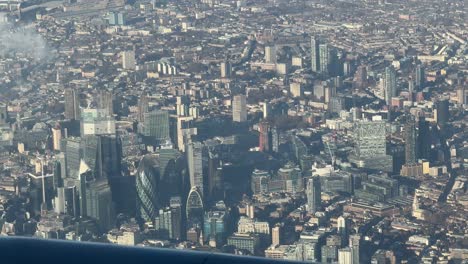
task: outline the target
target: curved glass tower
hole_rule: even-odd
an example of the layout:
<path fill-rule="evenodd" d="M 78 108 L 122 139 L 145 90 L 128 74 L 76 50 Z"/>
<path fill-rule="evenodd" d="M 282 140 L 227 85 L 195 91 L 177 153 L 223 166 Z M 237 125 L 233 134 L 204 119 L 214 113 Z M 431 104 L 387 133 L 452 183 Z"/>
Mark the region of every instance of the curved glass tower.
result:
<path fill-rule="evenodd" d="M 159 160 L 154 156 L 144 156 L 140 162 L 138 169 L 136 180 L 136 193 L 137 199 L 136 203 L 137 213 L 138 218 L 146 222 L 153 221 L 157 215 L 158 210 L 160 207 L 160 202 L 157 191 L 157 186 L 159 183 L 160 174 L 159 167 Z"/>
<path fill-rule="evenodd" d="M 196 187 L 192 187 L 189 193 L 187 200 L 186 209 L 186 213 L 188 228 L 195 227 L 201 228 L 202 226 L 203 219 L 204 215 L 204 210 L 202 196 L 199 188 L 195 186 Z"/>

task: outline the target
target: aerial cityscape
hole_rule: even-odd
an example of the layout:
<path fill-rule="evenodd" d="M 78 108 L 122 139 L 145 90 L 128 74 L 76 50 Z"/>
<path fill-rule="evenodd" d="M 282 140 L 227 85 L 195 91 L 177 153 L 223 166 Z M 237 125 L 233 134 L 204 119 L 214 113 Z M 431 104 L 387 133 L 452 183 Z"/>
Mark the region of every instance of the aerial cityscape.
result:
<path fill-rule="evenodd" d="M 78 0 L 0 0 L 0 235 L 93 242 L 131 246 L 231 254 L 312 263 L 371 264 L 418 263 L 468 263 L 468 100 L 468 22 L 466 0 Z"/>

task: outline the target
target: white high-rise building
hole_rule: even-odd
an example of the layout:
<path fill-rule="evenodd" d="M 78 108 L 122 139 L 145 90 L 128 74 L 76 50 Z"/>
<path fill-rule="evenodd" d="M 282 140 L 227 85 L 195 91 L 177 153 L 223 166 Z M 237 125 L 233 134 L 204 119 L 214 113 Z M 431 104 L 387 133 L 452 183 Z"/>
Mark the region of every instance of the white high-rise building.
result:
<path fill-rule="evenodd" d="M 308 179 L 307 184 L 306 192 L 307 198 L 308 211 L 313 214 L 314 213 L 320 208 L 321 204 L 321 187 L 320 178 L 317 176 L 313 176 L 312 178 Z"/>
<path fill-rule="evenodd" d="M 204 145 L 200 142 L 192 142 L 187 145 L 187 157 L 189 174 L 190 182 L 191 187 L 197 187 L 203 196 L 204 185 L 203 178 L 203 151 Z"/>
<path fill-rule="evenodd" d="M 124 51 L 121 53 L 122 61 L 122 65 L 123 69 L 131 70 L 135 70 L 136 69 L 136 65 L 135 52 L 133 51 Z"/>
<path fill-rule="evenodd" d="M 247 113 L 246 96 L 244 95 L 235 95 L 233 99 L 233 112 L 232 110 L 233 117 L 233 121 L 236 122 L 243 122 L 247 121 Z"/>
<path fill-rule="evenodd" d="M 337 250 L 339 251 L 338 252 L 338 263 L 341 264 L 353 264 L 352 250 L 348 247 Z"/>

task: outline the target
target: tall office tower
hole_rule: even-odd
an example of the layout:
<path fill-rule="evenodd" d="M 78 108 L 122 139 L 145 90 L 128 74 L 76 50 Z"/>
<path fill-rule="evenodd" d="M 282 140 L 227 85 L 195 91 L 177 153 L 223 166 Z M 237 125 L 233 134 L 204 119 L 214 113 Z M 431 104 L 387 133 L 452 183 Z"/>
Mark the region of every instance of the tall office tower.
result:
<path fill-rule="evenodd" d="M 62 151 L 66 152 L 65 153 L 65 157 L 66 161 L 65 174 L 62 176 L 74 179 L 78 179 L 79 175 L 80 159 L 82 158 L 81 143 L 81 138 L 76 138 L 71 137 L 63 139 Z"/>
<path fill-rule="evenodd" d="M 220 208 L 220 209 L 215 208 L 214 210 L 211 210 L 205 213 L 204 219 L 203 232 L 205 241 L 209 241 L 210 247 L 220 247 L 224 245 L 227 237 L 227 226 L 228 218 L 227 211 Z"/>
<path fill-rule="evenodd" d="M 276 226 L 272 228 L 272 245 L 277 246 L 275 245 L 280 245 L 280 237 L 281 227 L 278 225 L 274 225 Z"/>
<path fill-rule="evenodd" d="M 139 165 L 136 177 L 136 214 L 138 218 L 145 222 L 151 222 L 154 220 L 161 205 L 159 197 L 158 186 L 160 175 L 159 161 L 156 157 L 151 155 L 147 155 L 142 158 Z"/>
<path fill-rule="evenodd" d="M 279 146 L 280 142 L 279 135 L 279 129 L 278 131 L 277 127 L 273 127 L 272 129 L 271 127 L 272 143 L 272 151 L 276 153 L 279 151 Z"/>
<path fill-rule="evenodd" d="M 416 163 L 417 155 L 417 150 L 416 139 L 417 141 L 416 128 L 414 118 L 410 117 L 409 118 L 406 123 L 404 128 L 405 144 L 405 160 L 406 164 L 414 164 Z"/>
<path fill-rule="evenodd" d="M 116 130 L 115 119 L 108 114 L 107 110 L 103 109 L 83 109 L 81 115 L 81 136 L 94 135 L 116 135 Z"/>
<path fill-rule="evenodd" d="M 75 120 L 79 120 L 80 118 L 80 103 L 79 94 L 76 90 L 72 89 L 66 89 L 65 92 L 65 117 L 66 119 Z"/>
<path fill-rule="evenodd" d="M 271 143 L 272 141 L 271 136 L 270 127 L 269 123 L 264 121 L 264 122 L 259 123 L 259 151 L 264 152 L 269 152 L 271 149 Z"/>
<path fill-rule="evenodd" d="M 383 82 L 384 91 L 385 95 L 385 101 L 387 105 L 391 105 L 391 98 L 397 96 L 396 76 L 396 72 L 394 67 L 392 66 L 388 66 L 390 67 L 386 67 Z"/>
<path fill-rule="evenodd" d="M 8 121 L 8 116 L 7 105 L 5 104 L 0 104 L 0 126 L 6 125 Z"/>
<path fill-rule="evenodd" d="M 329 48 L 328 44 L 324 43 L 319 45 L 319 66 L 320 64 L 319 72 L 325 75 L 328 75 L 329 73 L 329 54 L 330 56 Z"/>
<path fill-rule="evenodd" d="M 420 90 L 424 89 L 425 79 L 425 73 L 424 69 L 421 64 L 418 64 L 415 69 L 415 85 L 417 90 Z"/>
<path fill-rule="evenodd" d="M 122 64 L 123 69 L 130 70 L 135 70 L 136 68 L 136 62 L 135 55 L 135 51 L 131 50 L 129 51 L 125 51 L 121 52 Z"/>
<path fill-rule="evenodd" d="M 176 124 L 175 132 L 177 147 L 181 152 L 185 152 L 187 144 L 191 142 L 192 135 L 197 135 L 197 128 L 192 127 L 192 125 L 193 117 L 192 117 L 178 116 L 180 117 L 176 117 L 176 121 L 175 126 Z"/>
<path fill-rule="evenodd" d="M 204 212 L 204 208 L 203 201 L 201 193 L 198 188 L 197 186 L 191 188 L 187 198 L 186 207 L 186 212 L 187 230 L 194 227 L 199 229 L 202 228 L 203 224 Z"/>
<path fill-rule="evenodd" d="M 349 158 L 359 167 L 382 170 L 388 172 L 393 171 L 393 160 L 392 156 L 386 154 L 386 123 L 383 121 L 359 121 L 355 122 L 353 134 L 355 141 L 355 158 L 351 155 Z"/>
<path fill-rule="evenodd" d="M 346 247 L 338 250 L 338 264 L 355 264 L 353 261 L 352 250 L 350 247 Z"/>
<path fill-rule="evenodd" d="M 76 185 L 78 185 L 79 207 L 80 216 L 85 217 L 83 216 L 87 216 L 87 211 L 88 213 L 86 200 L 87 196 L 86 194 L 87 188 L 87 183 L 94 180 L 93 174 L 91 169 L 89 167 L 84 160 L 80 160 L 79 163 L 79 168 L 78 173 L 77 171 L 78 176 L 75 181 Z"/>
<path fill-rule="evenodd" d="M 320 68 L 319 49 L 319 41 L 317 37 L 316 36 L 312 36 L 311 41 L 311 66 L 312 72 L 320 72 Z"/>
<path fill-rule="evenodd" d="M 229 78 L 231 76 L 231 72 L 232 70 L 231 65 L 229 61 L 223 61 L 220 66 L 221 78 Z"/>
<path fill-rule="evenodd" d="M 233 97 L 232 109 L 233 121 L 236 122 L 243 122 L 247 121 L 247 109 L 246 96 L 241 94 L 242 95 L 237 95 Z"/>
<path fill-rule="evenodd" d="M 159 142 L 163 142 L 170 139 L 169 126 L 169 114 L 167 111 L 158 110 L 149 112 L 144 115 L 144 124 L 143 135 L 149 137 L 153 138 Z"/>
<path fill-rule="evenodd" d="M 107 179 L 98 179 L 86 183 L 86 202 L 87 216 L 96 219 L 99 227 L 102 231 L 106 231 L 112 228 L 114 225 L 115 214 L 112 199 L 112 195 L 110 187 L 108 183 Z"/>
<path fill-rule="evenodd" d="M 263 102 L 263 118 L 265 119 L 269 117 L 271 113 L 272 109 L 271 110 L 271 106 L 269 102 Z"/>
<path fill-rule="evenodd" d="M 328 74 L 333 77 L 336 76 L 340 76 L 343 74 L 342 71 L 342 65 L 338 57 L 338 53 L 336 49 L 333 47 L 328 49 L 328 63 L 327 61 L 328 67 Z"/>
<path fill-rule="evenodd" d="M 422 159 L 426 159 L 429 160 L 430 158 L 431 144 L 431 139 L 429 123 L 430 122 L 426 121 L 424 117 L 420 117 L 418 123 L 418 134 L 417 138 L 418 152 L 418 157 Z"/>
<path fill-rule="evenodd" d="M 53 142 L 52 146 L 53 150 L 60 151 L 61 149 L 61 145 L 62 135 L 61 128 L 59 123 L 57 123 L 52 129 L 52 138 Z"/>
<path fill-rule="evenodd" d="M 308 179 L 306 192 L 307 198 L 308 211 L 313 214 L 319 210 L 321 206 L 321 187 L 320 178 L 317 176 L 313 176 L 312 178 Z"/>
<path fill-rule="evenodd" d="M 363 89 L 367 87 L 367 67 L 364 65 L 360 65 L 357 69 L 354 79 L 355 79 L 356 88 L 361 89 Z"/>
<path fill-rule="evenodd" d="M 188 96 L 184 95 L 182 96 L 178 96 L 176 99 L 176 111 L 178 116 L 189 116 L 189 113 L 190 99 Z"/>
<path fill-rule="evenodd" d="M 99 109 L 103 109 L 106 113 L 107 115 L 112 116 L 114 113 L 114 104 L 113 106 L 114 100 L 113 95 L 111 91 L 104 90 L 100 90 L 98 96 L 98 107 Z"/>
<path fill-rule="evenodd" d="M 146 94 L 147 93 L 143 93 L 138 100 L 137 106 L 138 114 L 137 118 L 138 122 L 142 123 L 145 121 L 144 118 L 144 114 L 148 112 L 149 108 L 149 100 Z"/>
<path fill-rule="evenodd" d="M 273 44 L 273 46 L 265 46 L 265 51 L 264 49 L 265 57 L 265 62 L 268 63 L 274 63 L 274 65 L 277 61 L 276 54 L 276 48 Z"/>
<path fill-rule="evenodd" d="M 121 144 L 115 135 L 102 135 L 98 136 L 94 135 L 88 135 L 81 138 L 80 145 L 80 158 L 84 160 L 91 170 L 94 178 L 99 179 L 113 179 L 121 176 Z M 70 161 L 67 155 L 67 163 Z"/>
<path fill-rule="evenodd" d="M 183 235 L 182 230 L 182 204 L 181 197 L 179 196 L 175 196 L 170 198 L 170 206 L 172 213 L 172 218 L 173 220 L 172 225 L 173 231 L 173 235 L 172 239 L 177 240 L 181 240 Z"/>
<path fill-rule="evenodd" d="M 166 207 L 166 208 L 159 209 L 159 213 L 157 217 L 155 217 L 154 224 L 155 228 L 158 232 L 158 237 L 162 239 L 174 239 L 174 230 L 173 226 L 174 218 L 173 211 L 170 207 Z"/>
<path fill-rule="evenodd" d="M 337 230 L 338 234 L 339 234 L 344 238 L 346 238 L 348 231 L 347 223 L 347 219 L 345 217 L 341 216 L 337 218 Z"/>
<path fill-rule="evenodd" d="M 361 238 L 359 234 L 354 234 L 349 237 L 349 246 L 352 252 L 352 264 L 359 264 L 360 262 L 360 240 Z"/>
<path fill-rule="evenodd" d="M 457 97 L 459 105 L 464 105 L 468 104 L 468 94 L 464 85 L 462 83 L 461 85 L 457 87 Z"/>
<path fill-rule="evenodd" d="M 161 145 L 161 147 L 158 151 L 159 156 L 160 180 L 160 186 L 163 186 L 164 190 L 160 195 L 161 200 L 163 204 L 167 204 L 171 197 L 179 195 L 184 191 L 184 184 L 183 171 L 186 165 L 185 162 L 186 162 L 182 154 L 179 150 L 172 148 L 172 145 Z"/>
<path fill-rule="evenodd" d="M 445 126 L 449 120 L 449 101 L 446 99 L 440 99 L 436 104 L 436 116 L 437 124 L 441 127 Z"/>
<path fill-rule="evenodd" d="M 224 190 L 223 171 L 222 162 L 220 161 L 218 153 L 212 150 L 208 150 L 208 171 L 207 198 L 212 201 L 224 199 Z"/>
<path fill-rule="evenodd" d="M 252 172 L 251 177 L 251 188 L 252 194 L 256 195 L 257 194 L 267 193 L 268 191 L 268 185 L 270 178 L 270 174 L 266 171 L 256 169 Z"/>
<path fill-rule="evenodd" d="M 200 142 L 194 142 L 188 144 L 187 149 L 187 156 L 190 184 L 191 187 L 197 187 L 199 191 L 203 198 L 204 192 L 204 168 L 203 163 L 204 157 L 204 145 Z"/>

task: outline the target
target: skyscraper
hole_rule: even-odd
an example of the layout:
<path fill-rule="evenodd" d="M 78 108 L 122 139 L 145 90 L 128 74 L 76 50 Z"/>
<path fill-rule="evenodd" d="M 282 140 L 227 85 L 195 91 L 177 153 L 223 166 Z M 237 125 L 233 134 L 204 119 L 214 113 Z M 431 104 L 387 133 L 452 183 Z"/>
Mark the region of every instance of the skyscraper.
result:
<path fill-rule="evenodd" d="M 366 66 L 362 65 L 360 65 L 357 70 L 354 78 L 355 80 L 356 88 L 361 89 L 362 89 L 366 88 L 367 84 L 367 70 Z"/>
<path fill-rule="evenodd" d="M 328 44 L 324 43 L 319 45 L 319 63 L 320 67 L 319 68 L 319 72 L 325 75 L 329 74 L 329 48 Z"/>
<path fill-rule="evenodd" d="M 234 96 L 232 106 L 233 121 L 236 122 L 243 122 L 247 121 L 247 111 L 246 100 L 246 96 L 241 94 L 242 95 L 238 95 Z"/>
<path fill-rule="evenodd" d="M 276 226 L 272 228 L 272 245 L 280 245 L 280 237 L 281 227 L 278 225 L 276 225 Z"/>
<path fill-rule="evenodd" d="M 100 90 L 98 96 L 98 108 L 103 109 L 106 113 L 106 114 L 110 116 L 114 114 L 114 104 L 113 106 L 114 100 L 113 95 L 111 91 L 104 90 Z"/>
<path fill-rule="evenodd" d="M 221 78 L 229 78 L 231 75 L 231 65 L 229 61 L 225 61 L 221 63 L 220 68 L 221 74 Z"/>
<path fill-rule="evenodd" d="M 121 52 L 122 62 L 122 68 L 128 70 L 135 70 L 136 68 L 135 51 L 131 50 L 129 51 L 125 51 Z"/>
<path fill-rule="evenodd" d="M 146 222 L 152 222 L 157 215 L 158 210 L 162 207 L 159 198 L 158 186 L 160 175 L 159 164 L 159 160 L 155 156 L 147 155 L 142 158 L 139 165 L 136 177 L 136 194 L 137 198 L 136 203 L 136 208 L 137 218 L 138 218 Z"/>
<path fill-rule="evenodd" d="M 275 63 L 277 62 L 276 55 L 276 48 L 273 44 L 273 46 L 268 45 L 270 46 L 265 46 L 265 62 L 268 63 Z"/>
<path fill-rule="evenodd" d="M 308 178 L 306 191 L 307 197 L 308 212 L 314 214 L 321 206 L 321 187 L 320 178 L 317 176 L 313 176 L 313 177 L 309 179 Z"/>
<path fill-rule="evenodd" d="M 79 120 L 80 118 L 80 103 L 79 94 L 76 90 L 72 89 L 66 89 L 65 92 L 65 117 L 66 119 L 75 120 Z"/>
<path fill-rule="evenodd" d="M 441 127 L 445 126 L 449 120 L 449 103 L 447 99 L 442 99 L 436 102 L 436 116 L 437 124 Z"/>
<path fill-rule="evenodd" d="M 149 106 L 149 100 L 145 92 L 140 97 L 137 104 L 138 112 L 137 120 L 141 123 L 144 122 L 144 114 L 148 112 Z"/>
<path fill-rule="evenodd" d="M 116 133 L 115 119 L 109 115 L 107 109 L 83 109 L 81 115 L 81 136 L 92 135 L 115 135 Z"/>
<path fill-rule="evenodd" d="M 197 191 L 203 196 L 204 192 L 204 168 L 203 164 L 204 148 L 203 144 L 199 142 L 194 142 L 187 145 L 187 156 L 188 166 L 190 181 L 190 185 L 193 189 L 193 187 L 198 187 Z"/>
<path fill-rule="evenodd" d="M 61 149 L 61 144 L 62 134 L 60 125 L 57 123 L 52 129 L 53 150 L 60 151 Z"/>
<path fill-rule="evenodd" d="M 425 79 L 425 73 L 424 69 L 421 64 L 417 64 L 415 70 L 415 85 L 417 90 L 420 90 L 424 89 Z"/>
<path fill-rule="evenodd" d="M 416 162 L 417 155 L 416 144 L 417 137 L 416 136 L 416 131 L 415 122 L 413 118 L 409 116 L 409 119 L 405 125 L 404 131 L 405 139 L 405 158 L 406 164 L 415 164 Z"/>
<path fill-rule="evenodd" d="M 259 124 L 259 150 L 262 152 L 269 152 L 271 149 L 271 143 L 272 141 L 271 136 L 270 127 L 268 122 L 262 122 L 260 123 Z"/>
<path fill-rule="evenodd" d="M 397 96 L 396 76 L 396 72 L 394 67 L 392 66 L 388 66 L 390 67 L 386 67 L 384 77 L 383 83 L 384 87 L 385 101 L 387 105 L 391 105 L 391 98 Z"/>
<path fill-rule="evenodd" d="M 342 248 L 338 250 L 338 263 L 341 264 L 356 264 L 353 262 L 352 249 L 349 247 L 345 247 L 347 248 Z"/>
<path fill-rule="evenodd" d="M 359 264 L 360 262 L 360 240 L 361 238 L 359 234 L 354 234 L 349 237 L 349 246 L 351 250 L 352 254 L 352 264 Z"/>
<path fill-rule="evenodd" d="M 203 223 L 204 213 L 204 208 L 202 196 L 198 188 L 199 187 L 192 187 L 189 192 L 186 204 L 186 209 L 187 229 L 193 228 L 191 227 L 201 228 Z"/>
<path fill-rule="evenodd" d="M 311 41 L 311 66 L 312 72 L 319 72 L 320 70 L 319 50 L 319 41 L 317 37 L 316 36 L 312 36 Z"/>
<path fill-rule="evenodd" d="M 86 216 L 96 219 L 101 230 L 105 231 L 110 229 L 113 227 L 115 218 L 114 206 L 113 206 L 111 189 L 108 183 L 107 179 L 98 179 L 86 183 Z"/>
<path fill-rule="evenodd" d="M 430 158 L 431 144 L 431 137 L 430 133 L 429 122 L 425 120 L 425 118 L 424 117 L 420 117 L 418 123 L 418 134 L 417 138 L 418 152 L 418 157 L 420 158 L 429 160 Z"/>
<path fill-rule="evenodd" d="M 0 104 L 0 125 L 4 125 L 7 124 L 8 118 L 7 105 L 5 104 Z"/>
<path fill-rule="evenodd" d="M 167 111 L 158 110 L 152 111 L 144 114 L 144 125 L 143 134 L 146 136 L 156 140 L 159 142 L 162 142 L 166 140 L 170 140 L 169 127 L 169 114 Z"/>

